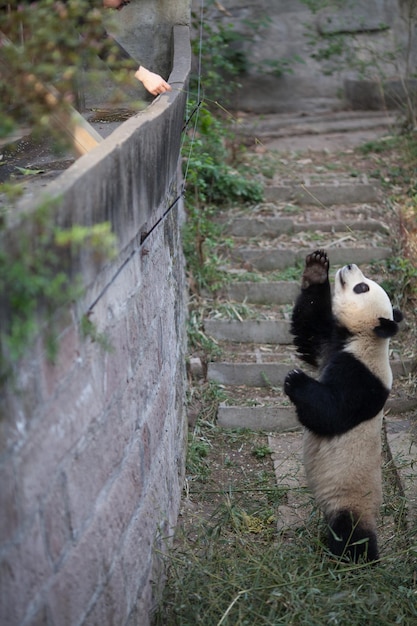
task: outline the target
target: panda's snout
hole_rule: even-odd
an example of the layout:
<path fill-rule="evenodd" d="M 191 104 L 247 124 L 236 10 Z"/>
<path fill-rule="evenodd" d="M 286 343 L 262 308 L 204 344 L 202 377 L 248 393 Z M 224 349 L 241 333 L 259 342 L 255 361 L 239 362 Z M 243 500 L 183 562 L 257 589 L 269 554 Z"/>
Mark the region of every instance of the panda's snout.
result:
<path fill-rule="evenodd" d="M 336 277 L 339 279 L 341 287 L 344 288 L 349 279 L 354 280 L 351 275 L 352 273 L 354 278 L 356 272 L 361 273 L 359 269 L 356 264 L 348 264 L 338 270 Z"/>
<path fill-rule="evenodd" d="M 336 273 L 335 279 L 335 283 L 336 285 L 338 284 L 343 290 L 347 281 L 344 278 L 344 274 L 347 268 L 347 266 L 344 267 L 339 269 Z"/>

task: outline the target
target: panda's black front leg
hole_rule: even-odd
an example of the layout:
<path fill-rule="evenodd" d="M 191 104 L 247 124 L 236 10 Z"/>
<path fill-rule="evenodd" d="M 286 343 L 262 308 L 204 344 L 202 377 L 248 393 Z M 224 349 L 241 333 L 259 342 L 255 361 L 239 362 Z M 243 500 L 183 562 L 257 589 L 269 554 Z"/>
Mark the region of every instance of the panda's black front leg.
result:
<path fill-rule="evenodd" d="M 339 398 L 335 397 L 330 387 L 327 386 L 309 376 L 300 369 L 294 369 L 287 374 L 284 384 L 284 391 L 295 406 L 298 418 L 302 425 L 316 433 L 322 435 L 334 435 L 344 430 L 343 417 L 335 423 L 333 423 L 332 416 L 335 406 L 339 405 Z"/>
<path fill-rule="evenodd" d="M 291 331 L 294 336 L 294 343 L 300 356 L 305 362 L 317 366 L 326 346 L 331 340 L 333 325 L 330 284 L 328 276 L 329 268 L 329 262 L 327 254 L 322 250 L 318 250 L 307 256 L 301 282 L 301 291 L 297 299 L 293 310 L 291 327 Z"/>
<path fill-rule="evenodd" d="M 309 410 L 315 398 L 320 387 L 320 383 L 299 369 L 293 369 L 287 375 L 284 384 L 284 391 L 296 407 L 297 409 L 302 407 Z M 305 422 L 301 419 L 300 420 L 303 424 Z"/>
<path fill-rule="evenodd" d="M 353 356 L 347 353 L 342 353 L 337 355 L 328 363 L 319 380 L 314 379 L 298 369 L 290 371 L 285 379 L 284 390 L 295 406 L 299 421 L 310 430 L 320 436 L 331 436 L 340 435 L 352 429 L 361 423 L 377 416 L 384 407 L 389 391 L 377 377 L 364 365 Z"/>

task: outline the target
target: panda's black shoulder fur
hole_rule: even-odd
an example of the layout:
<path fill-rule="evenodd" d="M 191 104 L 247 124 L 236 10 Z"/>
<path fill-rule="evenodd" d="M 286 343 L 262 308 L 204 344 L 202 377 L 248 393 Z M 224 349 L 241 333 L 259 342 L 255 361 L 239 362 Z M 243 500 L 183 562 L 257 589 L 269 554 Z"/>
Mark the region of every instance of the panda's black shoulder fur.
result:
<path fill-rule="evenodd" d="M 383 384 L 363 363 L 347 352 L 342 351 L 334 354 L 326 365 L 318 382 L 299 369 L 292 371 L 287 375 L 284 386 L 284 390 L 294 404 L 299 421 L 310 430 L 318 435 L 329 437 L 343 434 L 363 422 L 372 419 L 381 411 L 390 392 Z"/>

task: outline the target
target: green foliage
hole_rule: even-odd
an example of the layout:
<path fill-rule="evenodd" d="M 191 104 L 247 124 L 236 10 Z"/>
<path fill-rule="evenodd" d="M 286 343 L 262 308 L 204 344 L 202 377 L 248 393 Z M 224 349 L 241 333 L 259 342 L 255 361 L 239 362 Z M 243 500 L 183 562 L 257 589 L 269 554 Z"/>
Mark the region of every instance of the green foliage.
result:
<path fill-rule="evenodd" d="M 82 68 L 87 65 L 90 69 L 98 66 L 98 53 L 102 56 L 115 71 L 115 81 L 125 81 L 132 66 L 130 61 L 119 62 L 111 39 L 105 37 L 104 21 L 105 15 L 101 0 L 73 0 L 65 3 L 52 0 L 39 0 L 34 4 L 11 0 L 7 3 L 9 10 L 0 11 L 0 30 L 2 37 L 0 64 L 0 137 L 6 136 L 19 124 L 30 125 L 34 134 L 51 133 L 51 117 L 58 110 L 64 110 L 77 98 L 77 78 Z M 54 86 L 56 91 L 45 93 L 45 87 Z"/>
<path fill-rule="evenodd" d="M 237 202 L 244 203 L 261 201 L 263 196 L 262 186 L 258 181 L 248 178 L 245 172 L 240 172 L 238 168 L 228 165 L 232 158 L 231 152 L 227 147 L 228 130 L 225 122 L 214 116 L 203 103 L 196 113 L 197 119 L 196 130 L 190 131 L 183 144 L 184 166 L 184 175 L 186 183 L 186 196 L 187 220 L 183 233 L 184 248 L 189 270 L 195 282 L 195 288 L 199 291 L 204 288 L 214 291 L 222 285 L 225 279 L 225 273 L 220 270 L 221 260 L 216 251 L 222 230 L 215 220 L 220 208 Z M 195 110 L 194 103 L 189 103 L 189 112 Z M 228 245 L 228 241 L 224 241 L 224 245 Z"/>
<path fill-rule="evenodd" d="M 66 230 L 56 229 L 52 218 L 53 202 L 46 202 L 31 214 L 23 217 L 17 228 L 2 231 L 3 244 L 0 254 L 0 311 L 1 319 L 0 346 L 0 382 L 4 382 L 35 336 L 42 330 L 44 334 L 48 357 L 52 360 L 56 357 L 57 347 L 56 335 L 57 327 L 56 313 L 61 308 L 67 306 L 81 295 L 81 286 L 78 279 L 70 276 L 70 255 L 86 245 L 95 258 L 105 258 L 114 253 L 115 247 L 115 240 L 108 223 L 97 225 L 90 228 L 76 227 Z"/>
<path fill-rule="evenodd" d="M 252 451 L 252 455 L 255 457 L 260 459 L 265 458 L 270 456 L 272 451 L 267 445 L 263 445 L 256 448 Z"/>
<path fill-rule="evenodd" d="M 262 65 L 258 66 L 258 71 L 267 74 L 271 74 L 271 75 L 279 78 L 285 74 L 292 74 L 294 70 L 293 71 L 293 66 L 295 62 L 300 63 L 304 63 L 304 60 L 299 55 L 295 55 L 290 58 L 282 57 L 279 59 L 268 59 L 263 62 Z"/>
<path fill-rule="evenodd" d="M 191 302 L 190 309 L 190 313 L 188 319 L 188 339 L 190 351 L 201 352 L 208 358 L 212 358 L 221 355 L 221 350 L 217 343 L 204 332 L 204 309 L 199 306 L 194 306 Z"/>
<path fill-rule="evenodd" d="M 77 250 L 86 247 L 92 251 L 97 260 L 104 259 L 114 259 L 117 253 L 116 239 L 114 234 L 111 230 L 111 226 L 110 222 L 102 222 L 88 227 L 80 225 L 74 225 L 68 229 L 55 231 L 55 244 L 61 248 L 69 248 L 73 250 Z"/>
<path fill-rule="evenodd" d="M 226 275 L 221 269 L 221 259 L 218 255 L 217 248 L 221 231 L 220 226 L 212 219 L 217 210 L 210 206 L 202 207 L 188 206 L 187 211 L 187 221 L 183 229 L 183 247 L 187 262 L 187 268 L 193 279 L 193 287 L 200 293 L 202 289 L 207 289 L 211 291 L 215 291 L 223 285 L 226 279 Z"/>
<path fill-rule="evenodd" d="M 207 203 L 221 205 L 239 201 L 243 203 L 261 201 L 263 196 L 262 187 L 257 181 L 249 180 L 235 169 L 221 161 L 211 153 L 204 150 L 203 143 L 197 140 L 194 146 L 194 150 L 189 161 L 189 173 L 187 181 L 187 188 L 198 195 L 200 201 Z"/>
<path fill-rule="evenodd" d="M 238 35 L 231 24 L 227 25 L 220 23 L 215 27 L 211 21 L 204 19 L 201 26 L 201 36 L 196 36 L 192 41 L 192 50 L 195 56 L 199 58 L 202 63 L 199 63 L 200 75 L 192 72 L 190 80 L 190 89 L 196 93 L 199 83 L 204 86 L 205 96 L 214 100 L 220 97 L 224 97 L 225 93 L 232 91 L 236 85 L 235 80 L 238 74 L 246 69 L 246 60 L 243 54 L 234 52 L 230 44 L 238 39 Z M 192 13 L 194 27 L 200 32 L 200 13 Z M 223 78 L 219 81 L 221 74 Z"/>
<path fill-rule="evenodd" d="M 417 268 L 413 262 L 408 258 L 402 257 L 391 257 L 386 263 L 389 277 L 382 282 L 382 286 L 387 292 L 391 299 L 397 298 L 399 306 L 405 306 L 409 302 L 415 302 L 417 298 Z"/>
<path fill-rule="evenodd" d="M 318 536 L 308 537 L 305 531 L 295 531 L 290 541 L 281 536 L 270 542 L 265 532 L 259 536 L 264 540 L 256 547 L 248 539 L 243 510 L 226 504 L 213 522 L 213 529 L 198 527 L 198 535 L 190 544 L 199 548 L 193 555 L 186 549 L 173 555 L 173 562 L 171 567 L 172 583 L 165 593 L 166 606 L 156 616 L 156 625 L 187 626 L 193 624 L 212 624 L 227 626 L 263 625 L 268 626 L 288 625 L 301 626 L 317 625 L 384 626 L 394 624 L 413 625 L 417 618 L 415 600 L 416 592 L 412 557 L 400 552 L 374 568 L 339 564 L 328 558 Z M 231 526 L 234 530 L 224 538 L 225 528 Z"/>
<path fill-rule="evenodd" d="M 99 332 L 96 326 L 90 318 L 89 314 L 84 314 L 81 319 L 80 326 L 81 334 L 84 339 L 89 338 L 93 342 L 98 343 L 104 351 L 108 352 L 112 352 L 112 346 L 107 335 L 104 333 Z"/>
<path fill-rule="evenodd" d="M 223 205 L 239 201 L 243 203 L 260 201 L 263 195 L 262 186 L 258 181 L 250 179 L 230 164 L 233 156 L 228 141 L 232 135 L 228 122 L 214 115 L 208 108 L 205 103 L 201 103 L 196 114 L 196 128 L 186 136 L 183 147 L 183 154 L 187 160 L 185 166 L 187 197 L 200 203 Z M 190 101 L 188 105 L 188 112 L 195 110 L 196 102 Z"/>
<path fill-rule="evenodd" d="M 364 154 L 380 154 L 397 147 L 399 143 L 404 140 L 397 136 L 390 136 L 388 137 L 368 141 L 362 144 L 358 147 L 358 151 Z"/>
<path fill-rule="evenodd" d="M 186 468 L 186 474 L 201 479 L 206 478 L 209 474 L 209 467 L 207 463 L 207 458 L 210 447 L 209 443 L 197 437 L 190 436 L 190 439 L 187 451 Z"/>
<path fill-rule="evenodd" d="M 0 185 L 0 194 L 4 194 L 9 202 L 13 203 L 19 198 L 23 195 L 24 191 L 23 185 L 12 182 L 6 182 L 1 184 Z M 7 209 L 1 208 L 0 210 L 5 213 L 7 213 Z"/>
<path fill-rule="evenodd" d="M 226 395 L 223 389 L 218 384 L 211 382 L 207 382 L 198 386 L 190 388 L 188 399 L 188 414 L 194 413 L 196 422 L 194 429 L 189 431 L 186 465 L 187 480 L 194 482 L 207 479 L 210 473 L 210 465 L 208 461 L 209 453 L 211 449 L 210 434 L 214 428 L 219 403 L 225 400 Z"/>
<path fill-rule="evenodd" d="M 249 60 L 242 44 L 246 38 L 235 27 L 234 23 L 210 19 L 210 11 L 216 3 L 212 0 L 208 0 L 205 4 L 202 15 L 200 10 L 192 12 L 192 20 L 196 35 L 192 41 L 192 49 L 195 57 L 199 59 L 198 68 L 200 74 L 191 73 L 190 87 L 192 92 L 197 93 L 199 83 L 204 87 L 204 97 L 213 101 L 224 99 L 226 95 L 231 93 L 238 85 L 238 77 L 249 70 Z M 260 27 L 260 23 L 251 23 L 250 28 L 255 31 Z"/>

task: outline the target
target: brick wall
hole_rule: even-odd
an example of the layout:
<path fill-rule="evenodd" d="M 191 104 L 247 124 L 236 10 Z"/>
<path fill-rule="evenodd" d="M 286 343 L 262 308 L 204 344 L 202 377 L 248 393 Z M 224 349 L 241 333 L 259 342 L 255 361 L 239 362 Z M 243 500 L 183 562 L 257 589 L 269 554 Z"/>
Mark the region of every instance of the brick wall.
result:
<path fill-rule="evenodd" d="M 56 214 L 58 224 L 91 224 L 110 219 L 119 241 L 118 258 L 101 266 L 85 252 L 73 259 L 74 271 L 81 271 L 86 292 L 81 300 L 59 315 L 59 355 L 55 366 L 46 361 L 41 336 L 19 367 L 15 382 L 3 390 L 0 426 L 0 624 L 47 625 L 147 626 L 160 575 L 158 553 L 166 549 L 177 517 L 182 484 L 186 433 L 185 414 L 186 284 L 180 234 L 182 211 L 179 153 L 190 57 L 188 27 L 175 27 L 174 32 L 174 62 L 170 80 L 174 91 L 159 98 L 147 111 L 127 121 L 100 146 L 82 158 L 46 190 L 49 194 L 62 196 Z M 98 343 L 80 338 L 79 319 L 89 309 L 93 321 L 111 342 L 112 350 L 103 350 Z"/>

